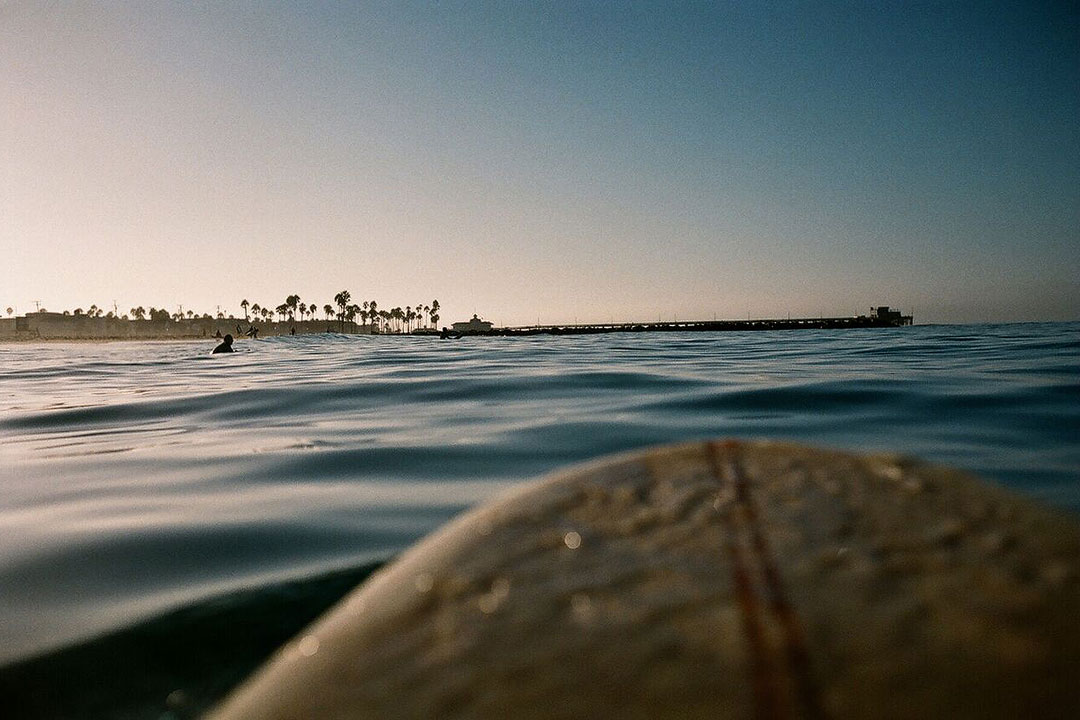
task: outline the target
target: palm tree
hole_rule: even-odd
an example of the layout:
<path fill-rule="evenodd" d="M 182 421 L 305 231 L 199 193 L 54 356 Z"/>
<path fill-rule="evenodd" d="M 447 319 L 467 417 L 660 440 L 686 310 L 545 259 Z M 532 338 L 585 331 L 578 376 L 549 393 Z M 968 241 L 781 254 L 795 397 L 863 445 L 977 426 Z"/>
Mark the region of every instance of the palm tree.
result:
<path fill-rule="evenodd" d="M 284 304 L 287 308 L 286 312 L 290 319 L 295 319 L 295 315 L 299 302 L 299 296 L 294 294 L 286 297 Z"/>
<path fill-rule="evenodd" d="M 256 317 L 259 317 L 262 309 L 258 303 L 255 303 L 250 306 L 251 313 Z"/>
<path fill-rule="evenodd" d="M 348 290 L 342 290 L 334 296 L 334 301 L 337 305 L 339 309 L 339 317 L 341 321 L 341 331 L 344 332 L 345 312 L 348 305 L 351 299 L 351 295 Z"/>
<path fill-rule="evenodd" d="M 371 318 L 376 330 L 378 329 L 378 323 L 379 313 L 377 309 L 378 304 L 375 300 L 371 300 L 368 304 L 368 308 L 369 318 Z"/>
<path fill-rule="evenodd" d="M 244 312 L 245 322 L 249 320 L 248 310 L 249 306 L 249 302 L 247 299 L 243 299 L 240 304 Z"/>
<path fill-rule="evenodd" d="M 323 307 L 323 310 L 328 321 L 331 319 L 333 312 L 333 306 L 329 304 L 325 304 Z"/>
<path fill-rule="evenodd" d="M 438 325 L 439 317 L 440 317 L 438 313 L 440 306 L 439 301 L 436 299 L 432 301 L 430 308 L 430 315 L 432 326 L 437 329 Z"/>

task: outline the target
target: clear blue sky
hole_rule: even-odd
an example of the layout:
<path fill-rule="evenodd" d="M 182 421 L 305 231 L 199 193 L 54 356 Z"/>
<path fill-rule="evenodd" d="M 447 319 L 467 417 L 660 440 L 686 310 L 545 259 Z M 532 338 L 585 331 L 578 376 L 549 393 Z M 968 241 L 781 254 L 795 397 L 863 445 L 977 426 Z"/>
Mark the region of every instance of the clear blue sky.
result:
<path fill-rule="evenodd" d="M 553 321 L 851 314 L 883 302 L 915 311 L 917 322 L 1080 319 L 1080 6 L 1075 2 L 958 3 L 388 2 L 27 2 L 0 0 L 0 306 L 32 311 L 34 299 L 51 310 L 138 305 L 238 311 L 241 298 L 274 306 L 293 293 L 322 306 L 341 288 L 386 308 L 441 300 L 445 322 L 479 313 L 501 324 Z"/>

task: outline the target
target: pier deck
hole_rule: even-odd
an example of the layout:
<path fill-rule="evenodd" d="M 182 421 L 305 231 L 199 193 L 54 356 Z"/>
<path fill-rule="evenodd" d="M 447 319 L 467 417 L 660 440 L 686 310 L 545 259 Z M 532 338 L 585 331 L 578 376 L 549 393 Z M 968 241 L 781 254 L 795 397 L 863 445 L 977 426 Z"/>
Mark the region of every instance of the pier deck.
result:
<path fill-rule="evenodd" d="M 828 329 L 882 328 L 912 325 L 913 319 L 909 314 L 896 317 L 855 316 L 849 317 L 829 318 L 689 321 L 680 321 L 645 323 L 605 323 L 538 325 L 494 328 L 486 331 L 464 332 L 465 335 L 504 336 L 597 334 L 622 332 L 748 331 L 771 330 Z"/>

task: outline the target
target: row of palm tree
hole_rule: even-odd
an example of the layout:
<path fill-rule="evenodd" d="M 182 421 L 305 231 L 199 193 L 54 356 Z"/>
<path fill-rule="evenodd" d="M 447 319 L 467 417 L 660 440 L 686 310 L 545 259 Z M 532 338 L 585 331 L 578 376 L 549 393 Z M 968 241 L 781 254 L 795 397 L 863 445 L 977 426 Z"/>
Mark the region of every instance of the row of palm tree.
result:
<path fill-rule="evenodd" d="M 436 299 L 429 304 L 421 303 L 411 306 L 382 309 L 375 300 L 366 300 L 360 303 L 353 303 L 351 293 L 346 289 L 334 295 L 333 304 L 304 303 L 297 294 L 287 296 L 284 302 L 274 307 L 251 303 L 245 297 L 240 304 L 246 322 L 297 321 L 315 320 L 321 310 L 327 321 L 339 320 L 343 332 L 346 324 L 358 321 L 364 326 L 370 325 L 374 332 L 387 333 L 409 333 L 418 328 L 438 328 L 440 304 Z M 170 320 L 215 319 L 210 313 L 199 314 L 179 307 L 174 313 L 162 308 L 137 306 L 130 309 L 130 314 L 118 314 L 93 304 L 87 309 L 77 308 L 72 312 L 62 312 L 79 317 L 163 321 Z M 216 319 L 226 319 L 225 313 L 218 307 Z M 13 309 L 9 308 L 7 313 L 12 315 Z"/>
<path fill-rule="evenodd" d="M 300 301 L 299 295 L 289 295 L 284 302 L 272 308 L 268 305 L 264 307 L 257 303 L 251 303 L 245 298 L 241 303 L 245 320 L 249 322 L 254 318 L 269 322 L 273 320 L 282 321 L 295 321 L 298 317 L 301 321 L 313 319 L 318 311 L 317 305 L 313 303 L 309 305 Z"/>
<path fill-rule="evenodd" d="M 361 325 L 370 325 L 375 332 L 407 333 L 420 328 L 436 328 L 439 320 L 440 303 L 437 299 L 428 304 L 418 303 L 414 306 L 396 307 L 389 309 L 380 309 L 376 300 L 366 300 L 359 304 L 353 303 L 351 293 L 347 290 L 342 290 L 333 297 L 333 304 L 324 304 L 321 309 L 327 321 L 335 319 L 339 321 L 344 332 L 345 323 L 360 320 Z M 320 309 L 318 303 L 304 303 L 297 294 L 291 294 L 282 303 L 273 308 L 250 302 L 245 298 L 240 303 L 246 321 L 251 322 L 253 317 L 268 323 L 276 317 L 278 321 L 314 320 Z"/>

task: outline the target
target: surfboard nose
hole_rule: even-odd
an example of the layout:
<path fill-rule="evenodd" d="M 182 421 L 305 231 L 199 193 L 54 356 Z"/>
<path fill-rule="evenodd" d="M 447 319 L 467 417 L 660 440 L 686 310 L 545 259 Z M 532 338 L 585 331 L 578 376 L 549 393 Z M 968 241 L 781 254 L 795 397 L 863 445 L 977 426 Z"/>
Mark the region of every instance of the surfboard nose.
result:
<path fill-rule="evenodd" d="M 1080 696 L 1075 676 L 1080 658 L 1080 528 L 1075 520 L 953 470 L 893 456 L 865 456 L 764 442 L 713 441 L 664 447 L 607 459 L 544 478 L 461 517 L 404 553 L 287 646 L 210 717 L 217 718 L 576 718 L 1079 717 Z"/>

